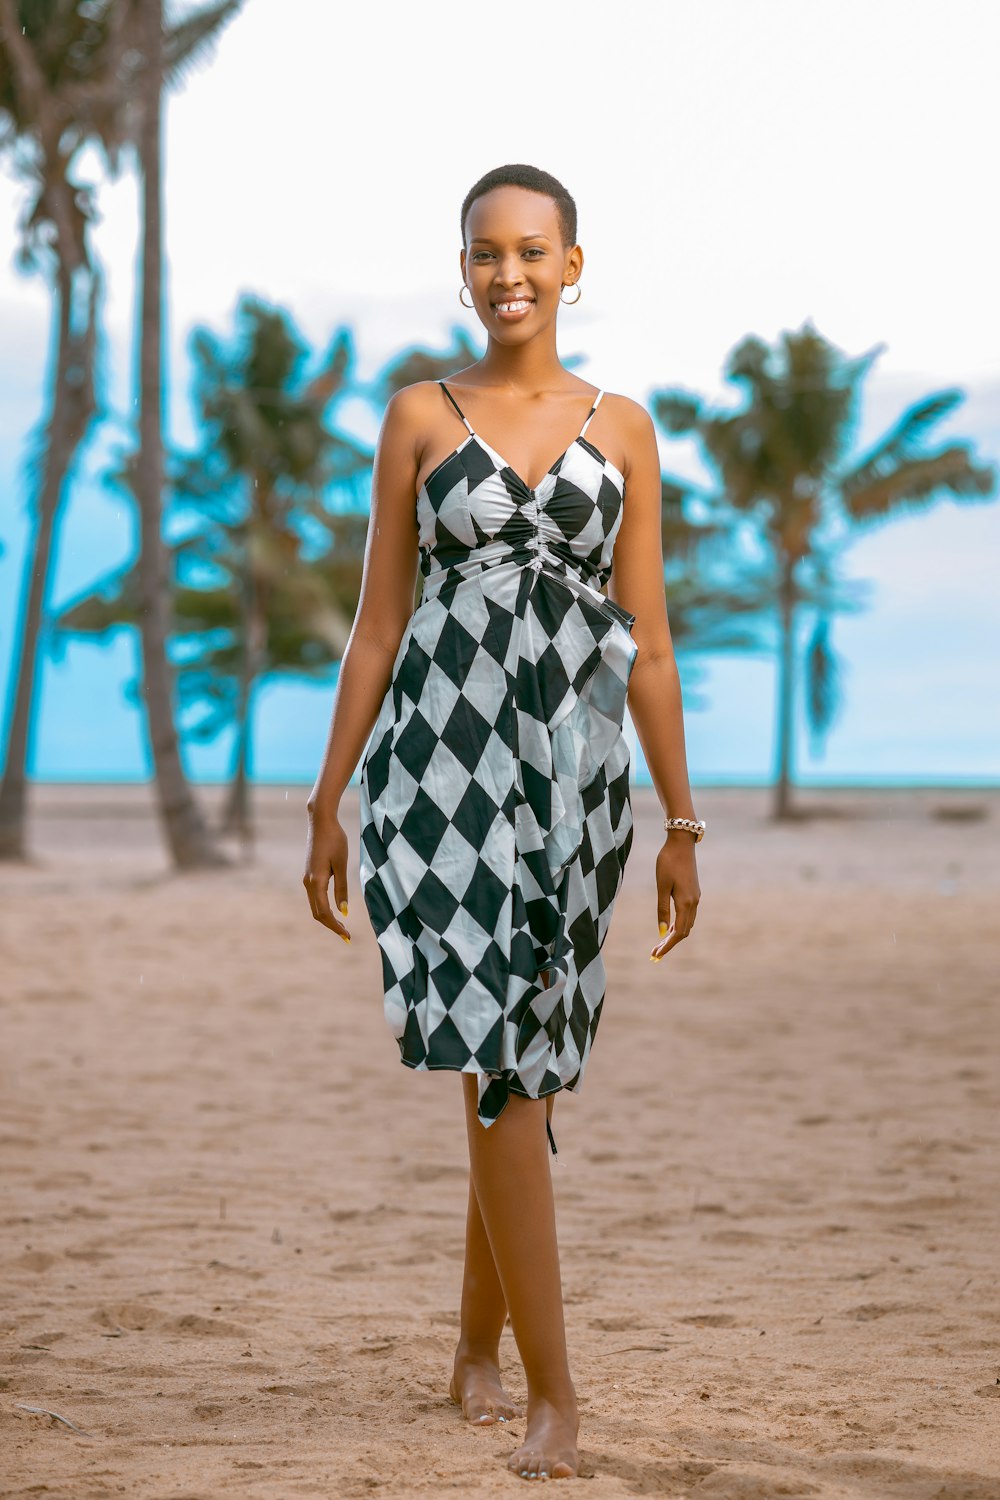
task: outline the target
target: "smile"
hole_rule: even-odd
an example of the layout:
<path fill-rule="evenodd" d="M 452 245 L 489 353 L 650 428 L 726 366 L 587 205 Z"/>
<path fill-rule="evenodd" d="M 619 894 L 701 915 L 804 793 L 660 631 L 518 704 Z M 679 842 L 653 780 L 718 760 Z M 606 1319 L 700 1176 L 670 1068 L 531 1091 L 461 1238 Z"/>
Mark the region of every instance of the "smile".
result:
<path fill-rule="evenodd" d="M 517 320 L 525 316 L 530 310 L 533 305 L 532 299 L 522 299 L 494 304 L 494 314 L 499 318 L 509 321 Z"/>

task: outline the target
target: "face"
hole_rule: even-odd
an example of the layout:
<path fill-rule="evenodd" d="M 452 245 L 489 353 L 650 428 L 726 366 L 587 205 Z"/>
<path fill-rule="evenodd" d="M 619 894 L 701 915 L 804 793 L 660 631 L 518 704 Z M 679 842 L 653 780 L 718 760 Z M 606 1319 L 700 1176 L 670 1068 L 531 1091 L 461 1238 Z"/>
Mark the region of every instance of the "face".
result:
<path fill-rule="evenodd" d="M 510 344 L 527 341 L 556 319 L 562 286 L 576 282 L 582 269 L 583 257 L 580 246 L 563 247 L 556 204 L 549 196 L 506 184 L 476 198 L 466 217 L 466 243 L 461 253 L 461 275 L 470 288 L 477 313 L 491 337 Z"/>

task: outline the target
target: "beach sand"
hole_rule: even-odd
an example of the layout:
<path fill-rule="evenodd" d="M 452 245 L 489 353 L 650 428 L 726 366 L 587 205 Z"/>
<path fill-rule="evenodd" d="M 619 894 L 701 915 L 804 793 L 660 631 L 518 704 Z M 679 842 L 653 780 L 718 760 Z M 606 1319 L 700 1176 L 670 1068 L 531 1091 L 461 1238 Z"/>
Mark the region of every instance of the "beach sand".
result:
<path fill-rule="evenodd" d="M 357 792 L 344 802 L 352 848 L 350 948 L 311 919 L 302 883 L 306 788 L 258 790 L 259 849 L 225 874 L 170 875 L 146 787 L 35 788 L 32 868 L 0 867 L 2 938 L 0 1495 L 140 1498 L 503 1495 L 524 1483 L 504 1468 L 524 1424 L 473 1430 L 447 1398 L 461 1271 L 468 1166 L 458 1078 L 404 1069 L 382 1015 L 379 958 L 357 885 Z M 557 1101 L 555 1182 L 572 1366 L 580 1395 L 582 1471 L 589 1500 L 641 1494 L 716 1500 L 862 1496 L 906 1500 L 996 1500 L 1000 1493 L 1000 1356 L 997 1008 L 1000 793 L 815 791 L 800 799 L 820 815 L 775 829 L 766 791 L 699 791 L 701 906 L 694 933 L 658 966 L 647 959 L 657 935 L 652 863 L 662 832 L 654 793 L 635 789 L 636 841 L 606 950 L 609 990 L 584 1089 Z M 525 1393 L 509 1329 L 504 1366 L 517 1399 Z"/>

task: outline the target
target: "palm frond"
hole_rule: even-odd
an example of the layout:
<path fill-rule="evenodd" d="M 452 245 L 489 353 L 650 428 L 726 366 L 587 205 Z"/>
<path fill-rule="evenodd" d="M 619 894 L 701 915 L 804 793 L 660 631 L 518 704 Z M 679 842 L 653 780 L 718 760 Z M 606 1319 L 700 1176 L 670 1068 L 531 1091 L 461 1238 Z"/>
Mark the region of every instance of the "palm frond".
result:
<path fill-rule="evenodd" d="M 841 686 L 842 663 L 830 644 L 829 619 L 822 614 L 817 620 L 805 657 L 805 687 L 807 720 L 812 740 L 814 760 L 822 754 L 823 742 L 837 716 L 843 701 Z"/>
<path fill-rule="evenodd" d="M 677 389 L 652 392 L 650 399 L 650 408 L 654 419 L 664 432 L 672 436 L 682 436 L 696 430 L 702 411 L 701 398 L 694 394 Z"/>
<path fill-rule="evenodd" d="M 934 393 L 907 409 L 893 428 L 840 479 L 840 487 L 845 499 L 883 477 L 899 464 L 917 457 L 920 443 L 925 438 L 931 427 L 940 421 L 964 399 L 964 392 L 956 387 Z"/>
<path fill-rule="evenodd" d="M 163 40 L 163 65 L 164 79 L 169 88 L 186 79 L 199 65 L 209 57 L 221 31 L 241 8 L 244 0 L 217 0 L 165 28 Z"/>
<path fill-rule="evenodd" d="M 846 489 L 842 496 L 845 512 L 855 527 L 866 527 L 885 521 L 897 513 L 910 513 L 926 509 L 936 500 L 946 494 L 959 501 L 985 501 L 994 495 L 997 483 L 997 469 L 991 465 L 977 463 L 971 457 L 967 445 L 955 443 L 932 454 L 903 460 L 884 472 L 874 472 L 865 484 L 856 484 Z"/>

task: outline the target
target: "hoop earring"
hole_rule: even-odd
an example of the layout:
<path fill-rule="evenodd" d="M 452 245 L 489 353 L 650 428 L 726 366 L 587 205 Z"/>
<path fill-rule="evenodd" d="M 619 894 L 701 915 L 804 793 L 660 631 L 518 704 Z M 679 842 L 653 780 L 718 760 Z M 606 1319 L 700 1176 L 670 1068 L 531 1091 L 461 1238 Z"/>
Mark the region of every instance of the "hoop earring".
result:
<path fill-rule="evenodd" d="M 475 304 L 474 303 L 467 304 L 464 302 L 463 295 L 464 290 L 469 289 L 466 283 L 463 282 L 462 288 L 460 290 L 458 295 L 462 306 L 468 309 L 474 308 Z"/>
<path fill-rule="evenodd" d="M 579 283 L 564 283 L 560 295 L 560 301 L 565 305 L 574 305 L 579 301 L 582 294 L 582 290 Z M 577 297 L 568 301 L 562 295 L 562 290 L 565 290 L 567 285 L 575 285 L 577 290 Z"/>

